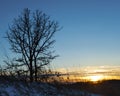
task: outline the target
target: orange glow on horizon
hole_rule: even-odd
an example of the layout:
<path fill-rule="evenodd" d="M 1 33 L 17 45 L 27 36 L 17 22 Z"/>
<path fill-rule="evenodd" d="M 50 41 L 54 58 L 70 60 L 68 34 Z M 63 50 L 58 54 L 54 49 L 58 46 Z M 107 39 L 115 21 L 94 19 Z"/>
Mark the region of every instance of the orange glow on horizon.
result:
<path fill-rule="evenodd" d="M 90 76 L 87 78 L 91 80 L 89 81 L 96 82 L 102 80 L 103 80 L 103 76 L 99 75 L 93 75 L 95 76 Z"/>
<path fill-rule="evenodd" d="M 88 81 L 96 83 L 99 81 L 108 80 L 120 80 L 120 74 L 119 76 L 120 70 L 119 71 L 120 67 L 120 66 L 106 66 L 108 67 L 102 66 L 97 66 L 99 67 L 91 66 L 93 67 L 88 67 L 80 68 L 78 71 L 77 67 L 75 71 L 74 67 L 71 71 L 71 69 L 67 70 L 64 69 L 66 68 L 62 68 L 62 69 L 58 71 L 61 72 L 63 74 L 67 74 L 60 77 L 63 77 L 64 80 L 70 82 L 68 81 L 73 82 L 80 82 L 78 81 L 88 82 Z M 69 79 L 67 78 L 68 76 L 69 78 Z"/>

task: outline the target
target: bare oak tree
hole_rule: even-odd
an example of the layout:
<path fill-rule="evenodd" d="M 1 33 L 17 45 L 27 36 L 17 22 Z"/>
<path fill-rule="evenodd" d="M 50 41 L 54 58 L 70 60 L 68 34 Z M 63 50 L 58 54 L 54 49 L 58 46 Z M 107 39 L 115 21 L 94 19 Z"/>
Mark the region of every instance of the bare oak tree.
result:
<path fill-rule="evenodd" d="M 6 35 L 7 35 L 7 38 L 11 46 L 11 50 L 16 53 L 21 54 L 19 55 L 20 57 L 15 61 L 22 62 L 22 65 L 26 66 L 29 72 L 30 81 L 33 82 L 34 78 L 36 81 L 39 74 L 38 73 L 38 69 L 39 71 L 41 70 L 42 72 L 42 68 L 49 64 L 50 64 L 51 60 L 52 60 L 57 56 L 53 56 L 53 51 L 51 51 L 51 48 L 55 41 L 52 37 L 53 37 L 55 32 L 59 31 L 59 26 L 57 22 L 50 20 L 50 17 L 48 16 L 44 13 L 38 10 L 35 10 L 37 11 L 30 13 L 32 12 L 28 9 L 24 9 L 23 13 L 16 19 L 15 18 L 13 23 L 9 28 L 9 30 Z"/>

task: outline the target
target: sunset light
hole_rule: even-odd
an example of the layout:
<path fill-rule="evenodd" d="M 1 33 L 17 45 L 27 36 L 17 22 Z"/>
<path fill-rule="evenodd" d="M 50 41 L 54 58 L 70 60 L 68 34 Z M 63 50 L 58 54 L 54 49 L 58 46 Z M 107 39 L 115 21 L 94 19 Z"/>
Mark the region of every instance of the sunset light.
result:
<path fill-rule="evenodd" d="M 90 81 L 96 82 L 102 80 L 103 78 L 103 76 L 95 75 L 96 76 L 91 76 L 89 77 Z"/>
<path fill-rule="evenodd" d="M 120 96 L 120 0 L 1 0 L 0 5 L 0 13 L 1 11 L 0 20 L 0 83 L 0 96 L 6 95 L 9 96 L 27 96 L 25 95 L 34 96 L 93 96 Z"/>

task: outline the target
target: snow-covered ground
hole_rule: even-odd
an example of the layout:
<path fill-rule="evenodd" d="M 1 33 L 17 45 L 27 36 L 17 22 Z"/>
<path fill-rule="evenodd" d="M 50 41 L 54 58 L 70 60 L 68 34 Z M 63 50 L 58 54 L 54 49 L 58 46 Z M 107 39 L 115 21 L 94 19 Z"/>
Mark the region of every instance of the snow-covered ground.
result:
<path fill-rule="evenodd" d="M 94 94 L 85 92 L 79 91 L 73 89 L 69 89 L 65 88 L 59 89 L 56 87 L 50 84 L 42 83 L 34 83 L 18 82 L 5 82 L 1 83 L 0 81 L 0 96 L 102 96 L 100 95 Z"/>

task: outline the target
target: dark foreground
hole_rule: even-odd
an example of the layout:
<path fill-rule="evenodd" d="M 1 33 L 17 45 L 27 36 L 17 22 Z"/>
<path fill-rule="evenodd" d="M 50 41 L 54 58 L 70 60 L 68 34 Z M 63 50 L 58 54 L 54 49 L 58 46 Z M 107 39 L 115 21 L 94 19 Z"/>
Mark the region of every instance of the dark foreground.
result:
<path fill-rule="evenodd" d="M 59 82 L 60 81 L 51 83 L 43 82 L 34 82 L 32 83 L 24 81 L 15 80 L 11 80 L 10 78 L 6 80 L 1 77 L 0 80 L 0 96 L 120 96 L 120 80 L 110 80 L 102 81 L 97 83 L 89 82 L 85 82 L 69 83 L 61 83 Z"/>
<path fill-rule="evenodd" d="M 8 77 L 6 78 L 8 79 L 1 77 L 0 80 L 0 96 L 100 96 L 102 95 L 91 93 L 86 91 L 82 91 L 79 89 L 78 91 L 76 84 L 73 84 L 73 85 L 69 83 L 70 84 L 63 83 L 65 84 L 58 82 L 60 81 L 56 82 L 52 82 L 54 83 L 48 82 L 32 82 L 32 83 L 27 81 L 23 81 L 16 79 Z M 72 88 L 74 88 L 75 86 L 75 89 Z M 71 88 L 69 88 L 70 86 Z"/>
<path fill-rule="evenodd" d="M 84 82 L 71 83 L 70 85 L 70 83 L 66 84 L 61 84 L 57 87 L 60 88 L 65 87 L 66 88 L 78 90 L 84 91 L 97 94 L 101 94 L 103 96 L 120 96 L 120 80 L 104 80 L 106 81 L 97 82 L 99 83 L 85 82 Z"/>

